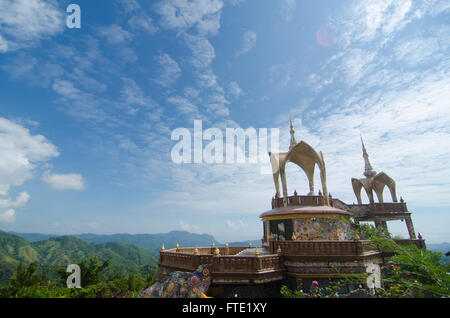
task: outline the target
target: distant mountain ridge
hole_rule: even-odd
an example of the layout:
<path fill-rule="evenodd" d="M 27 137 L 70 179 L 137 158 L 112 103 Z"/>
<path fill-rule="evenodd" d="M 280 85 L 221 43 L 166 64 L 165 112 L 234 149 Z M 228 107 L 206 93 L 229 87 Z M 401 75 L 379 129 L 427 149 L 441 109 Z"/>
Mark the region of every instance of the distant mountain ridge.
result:
<path fill-rule="evenodd" d="M 98 244 L 113 243 L 119 243 L 135 245 L 148 250 L 159 249 L 163 243 L 166 249 L 174 248 L 178 244 L 182 247 L 209 246 L 213 243 L 217 246 L 225 245 L 217 241 L 212 235 L 191 233 L 184 231 L 172 231 L 168 233 L 148 234 L 112 234 L 108 235 L 96 234 L 75 234 L 69 236 L 77 238 L 85 242 Z M 59 237 L 58 235 L 54 235 L 34 233 L 22 233 L 10 232 L 10 233 L 21 237 L 31 242 L 36 242 L 55 237 Z M 229 242 L 229 246 L 247 245 L 251 242 L 253 246 L 261 246 L 261 240 L 250 240 L 252 241 L 234 242 Z"/>
<path fill-rule="evenodd" d="M 64 267 L 74 262 L 80 262 L 88 258 L 97 257 L 102 261 L 110 260 L 110 265 L 107 269 L 108 273 L 112 274 L 125 276 L 129 274 L 144 274 L 149 273 L 156 268 L 158 259 L 158 249 L 150 249 L 146 250 L 136 246 L 120 243 L 110 243 L 98 244 L 86 242 L 77 238 L 68 236 L 57 236 L 34 242 L 28 241 L 20 236 L 0 231 L 0 283 L 6 283 L 15 271 L 19 263 L 23 263 L 28 264 L 32 262 L 38 265 L 42 270 L 46 270 L 57 267 Z"/>

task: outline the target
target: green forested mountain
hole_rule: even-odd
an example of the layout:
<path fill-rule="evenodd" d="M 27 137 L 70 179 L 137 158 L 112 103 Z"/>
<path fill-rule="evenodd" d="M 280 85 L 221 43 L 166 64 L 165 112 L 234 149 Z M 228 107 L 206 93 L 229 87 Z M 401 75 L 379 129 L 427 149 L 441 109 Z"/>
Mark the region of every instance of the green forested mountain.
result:
<path fill-rule="evenodd" d="M 213 236 L 206 234 L 196 234 L 183 231 L 173 231 L 168 233 L 152 234 L 114 234 L 110 235 L 90 234 L 82 234 L 70 235 L 86 242 L 99 244 L 110 243 L 119 243 L 136 245 L 152 252 L 160 248 L 163 243 L 167 249 L 175 247 L 177 243 L 184 247 L 209 246 L 214 242 L 217 245 L 221 245 L 214 238 Z M 58 236 L 54 235 L 31 233 L 33 234 L 18 233 L 12 233 L 32 242 L 36 242 Z"/>
<path fill-rule="evenodd" d="M 114 243 L 98 244 L 86 242 L 74 237 L 64 236 L 50 238 L 40 241 L 34 242 L 30 242 L 16 235 L 3 232 L 0 231 L 0 283 L 6 283 L 11 276 L 15 271 L 19 263 L 23 263 L 28 264 L 32 262 L 38 265 L 40 269 L 46 272 L 51 276 L 54 272 L 53 269 L 57 267 L 64 268 L 69 264 L 80 262 L 88 258 L 97 256 L 102 261 L 110 260 L 110 265 L 107 270 L 107 274 L 112 275 L 125 276 L 129 274 L 145 274 L 155 269 L 158 259 L 157 249 L 152 252 L 143 249 L 136 246 L 119 243 Z"/>

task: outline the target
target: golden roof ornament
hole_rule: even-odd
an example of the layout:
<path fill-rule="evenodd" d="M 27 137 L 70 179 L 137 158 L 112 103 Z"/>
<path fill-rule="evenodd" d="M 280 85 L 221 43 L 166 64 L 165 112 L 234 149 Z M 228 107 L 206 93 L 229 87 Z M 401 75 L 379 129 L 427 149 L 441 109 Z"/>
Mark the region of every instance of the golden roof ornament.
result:
<path fill-rule="evenodd" d="M 199 253 L 199 251 L 197 247 L 194 249 L 194 255 L 198 255 Z"/>
<path fill-rule="evenodd" d="M 253 247 L 252 246 L 252 243 L 250 241 L 249 243 L 249 248 Z"/>
<path fill-rule="evenodd" d="M 291 237 L 291 240 L 295 241 L 297 238 L 295 235 L 294 231 Z"/>
<path fill-rule="evenodd" d="M 215 243 L 213 241 L 211 246 L 214 247 L 215 247 Z"/>
<path fill-rule="evenodd" d="M 164 244 L 163 243 L 160 250 L 163 251 L 165 250 Z"/>
<path fill-rule="evenodd" d="M 255 249 L 255 256 L 259 256 L 260 254 L 257 246 Z"/>
<path fill-rule="evenodd" d="M 288 152 L 273 153 L 269 151 L 269 155 L 273 173 L 273 177 L 275 188 L 276 197 L 278 198 L 283 197 L 285 207 L 287 204 L 288 190 L 286 180 L 286 164 L 291 161 L 305 172 L 309 183 L 309 190 L 308 195 L 313 196 L 315 192 L 314 187 L 314 173 L 316 165 L 320 169 L 322 188 L 322 193 L 326 194 L 328 193 L 326 181 L 326 169 L 323 154 L 324 153 L 315 151 L 310 145 L 303 141 L 297 142 L 295 138 L 295 133 L 292 121 L 290 117 L 290 132 L 291 138 Z M 328 196 L 324 196 L 324 205 L 329 205 Z"/>
<path fill-rule="evenodd" d="M 179 249 L 179 244 L 177 242 L 176 247 L 176 249 Z"/>
<path fill-rule="evenodd" d="M 277 253 L 277 254 L 281 254 L 282 251 L 280 246 L 278 244 Z"/>
<path fill-rule="evenodd" d="M 361 191 L 363 187 L 369 199 L 369 203 L 371 204 L 375 203 L 373 191 L 377 196 L 379 203 L 384 203 L 383 192 L 384 186 L 387 186 L 390 192 L 393 202 L 397 202 L 396 187 L 395 181 L 389 176 L 383 172 L 378 173 L 374 171 L 370 163 L 368 154 L 363 140 L 361 135 L 361 140 L 363 155 L 364 160 L 365 164 L 364 174 L 365 178 L 352 178 L 351 180 L 354 193 L 357 198 L 358 204 L 362 205 Z"/>
<path fill-rule="evenodd" d="M 220 251 L 217 246 L 216 249 L 214 251 L 214 256 L 220 256 Z"/>

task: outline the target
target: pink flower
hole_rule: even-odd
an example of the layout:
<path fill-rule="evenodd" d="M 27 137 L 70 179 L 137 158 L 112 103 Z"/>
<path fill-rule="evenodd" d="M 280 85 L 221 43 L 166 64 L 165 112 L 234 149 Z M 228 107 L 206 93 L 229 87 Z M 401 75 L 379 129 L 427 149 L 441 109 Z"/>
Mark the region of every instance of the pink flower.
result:
<path fill-rule="evenodd" d="M 319 285 L 317 281 L 313 281 L 312 284 L 313 286 L 318 287 Z"/>

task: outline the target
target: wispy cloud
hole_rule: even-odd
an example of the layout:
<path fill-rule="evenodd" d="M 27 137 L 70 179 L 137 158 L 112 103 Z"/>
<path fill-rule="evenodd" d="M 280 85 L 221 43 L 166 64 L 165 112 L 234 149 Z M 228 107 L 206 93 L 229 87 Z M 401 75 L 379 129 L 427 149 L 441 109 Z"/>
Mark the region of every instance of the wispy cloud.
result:
<path fill-rule="evenodd" d="M 238 50 L 237 55 L 242 55 L 246 53 L 252 49 L 256 45 L 257 37 L 256 33 L 251 30 L 247 30 L 243 32 L 241 40 L 241 48 Z"/>
<path fill-rule="evenodd" d="M 123 43 L 123 42 L 131 40 L 133 36 L 131 33 L 126 30 L 121 26 L 116 24 L 113 24 L 109 26 L 101 27 L 98 29 L 98 33 L 101 37 L 105 38 L 108 43 L 111 44 L 115 45 Z"/>
<path fill-rule="evenodd" d="M 283 0 L 281 3 L 281 14 L 285 21 L 289 22 L 293 19 L 295 12 L 297 4 L 296 0 Z"/>
<path fill-rule="evenodd" d="M 52 174 L 47 170 L 42 176 L 42 180 L 48 184 L 53 188 L 51 189 L 60 190 L 81 190 L 85 189 L 83 177 L 79 174 Z"/>
<path fill-rule="evenodd" d="M 65 21 L 63 11 L 57 2 L 53 0 L 48 1 L 32 0 L 2 0 L 0 3 L 0 54 L 9 51 L 14 51 L 19 49 L 37 45 L 40 41 L 51 37 L 63 32 Z"/>
<path fill-rule="evenodd" d="M 169 0 L 158 2 L 155 6 L 155 10 L 161 17 L 160 25 L 166 29 L 172 29 L 178 31 L 185 31 L 193 27 L 201 34 L 216 34 L 220 27 L 221 10 L 223 6 L 223 1 L 219 0 L 195 0 L 191 1 L 185 0 Z"/>
<path fill-rule="evenodd" d="M 171 58 L 167 53 L 156 56 L 156 60 L 160 68 L 160 74 L 158 78 L 153 80 L 163 86 L 167 87 L 175 83 L 181 75 L 182 71 L 180 67 L 176 61 Z"/>

